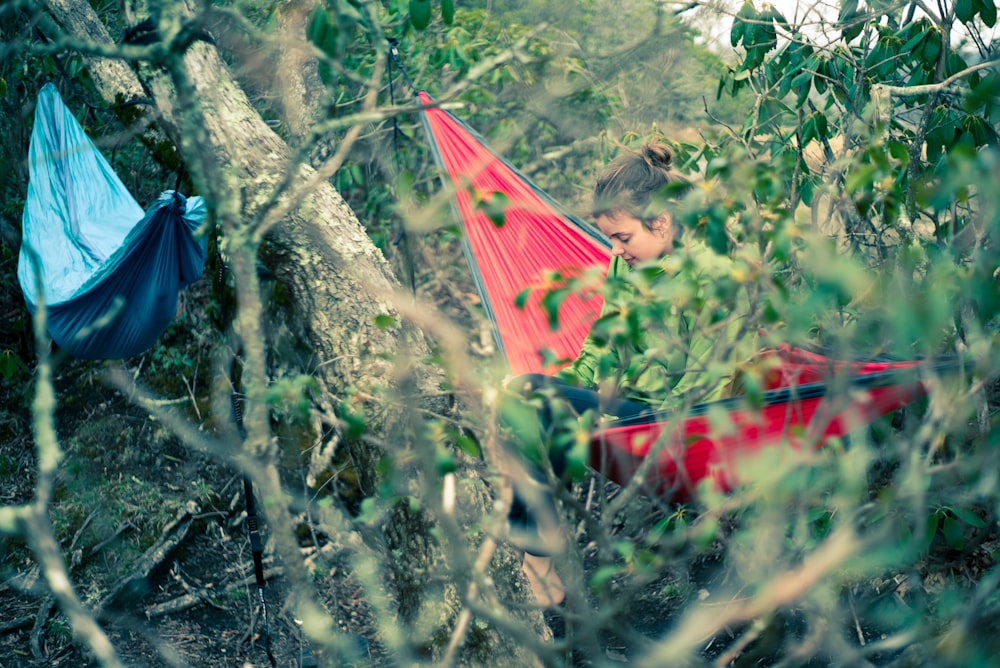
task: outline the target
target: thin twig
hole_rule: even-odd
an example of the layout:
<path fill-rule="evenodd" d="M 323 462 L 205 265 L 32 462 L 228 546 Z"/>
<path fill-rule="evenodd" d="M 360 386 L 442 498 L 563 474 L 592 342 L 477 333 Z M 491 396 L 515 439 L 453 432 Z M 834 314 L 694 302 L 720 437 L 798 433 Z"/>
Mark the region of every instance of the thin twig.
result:
<path fill-rule="evenodd" d="M 938 83 L 910 86 L 896 86 L 888 84 L 876 84 L 872 86 L 873 93 L 877 90 L 899 97 L 909 97 L 940 92 L 955 82 L 976 71 L 1000 65 L 1000 59 L 989 60 L 968 67 L 950 76 Z"/>
<path fill-rule="evenodd" d="M 113 534 L 93 547 L 88 554 L 89 558 L 94 556 L 109 544 L 118 538 L 121 534 L 130 529 L 138 529 L 138 527 L 130 521 L 127 520 L 120 524 Z"/>
<path fill-rule="evenodd" d="M 33 657 L 41 662 L 46 659 L 41 647 L 46 625 L 50 614 L 54 605 L 54 598 L 50 595 L 44 598 L 35 617 L 33 627 L 30 636 L 29 643 Z"/>
<path fill-rule="evenodd" d="M 145 608 L 145 614 L 148 619 L 159 617 L 184 611 L 207 601 L 205 597 L 208 590 L 203 589 L 188 593 L 158 604 Z M 251 575 L 239 581 L 228 584 L 220 592 L 226 596 L 236 590 L 255 585 L 256 581 L 255 576 Z M 264 570 L 264 577 L 265 581 L 281 575 L 284 571 L 280 568 L 273 568 Z"/>
<path fill-rule="evenodd" d="M 716 658 L 714 664 L 717 668 L 721 668 L 729 665 L 737 659 L 749 645 L 758 639 L 767 627 L 767 622 L 763 619 L 757 619 L 750 628 L 740 635 L 736 642 L 728 649 Z"/>
<path fill-rule="evenodd" d="M 479 595 L 477 577 L 483 575 L 491 560 L 496 549 L 496 543 L 493 538 L 487 537 L 480 548 L 466 593 L 466 601 L 474 601 Z M 464 640 L 473 616 L 472 610 L 465 606 L 455 625 L 455 629 L 450 640 L 441 665 L 449 666 L 454 664 L 455 657 Z"/>
<path fill-rule="evenodd" d="M 36 615 L 26 615 L 1 624 L 0 625 L 0 635 L 32 625 L 37 617 Z"/>

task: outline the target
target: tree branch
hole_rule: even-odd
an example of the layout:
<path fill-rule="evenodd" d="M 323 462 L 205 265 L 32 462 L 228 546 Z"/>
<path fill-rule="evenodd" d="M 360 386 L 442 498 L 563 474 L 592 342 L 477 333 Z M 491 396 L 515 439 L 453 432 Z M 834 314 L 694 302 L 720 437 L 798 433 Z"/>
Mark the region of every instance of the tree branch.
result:
<path fill-rule="evenodd" d="M 912 86 L 896 86 L 888 84 L 874 84 L 872 88 L 873 98 L 877 95 L 886 94 L 901 97 L 910 97 L 940 92 L 957 81 L 974 72 L 1000 64 L 1000 58 L 982 62 L 964 69 L 937 83 Z"/>

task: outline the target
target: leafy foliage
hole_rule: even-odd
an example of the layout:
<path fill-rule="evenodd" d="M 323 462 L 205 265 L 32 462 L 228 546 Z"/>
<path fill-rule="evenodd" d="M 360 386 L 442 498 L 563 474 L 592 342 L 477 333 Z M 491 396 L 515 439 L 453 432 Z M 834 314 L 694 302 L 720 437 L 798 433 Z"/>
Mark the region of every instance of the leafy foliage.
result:
<path fill-rule="evenodd" d="M 960 233 L 971 214 L 968 197 L 956 192 L 944 192 L 936 186 L 960 156 L 968 159 L 984 148 L 997 148 L 996 74 L 982 76 L 969 65 L 996 58 L 995 49 L 977 38 L 978 51 L 956 40 L 959 27 L 978 37 L 983 23 L 991 27 L 995 18 L 979 3 L 957 12 L 957 25 L 946 15 L 916 17 L 897 8 L 877 5 L 859 10 L 857 2 L 842 2 L 835 36 L 810 34 L 805 26 L 792 25 L 772 6 L 759 10 L 746 1 L 733 24 L 731 42 L 742 47 L 745 55 L 720 83 L 720 93 L 752 90 L 757 98 L 756 110 L 739 131 L 752 156 L 770 152 L 781 175 L 777 182 L 788 184 L 793 208 L 800 202 L 813 208 L 813 215 L 841 227 L 851 246 L 867 246 L 876 258 L 883 258 L 900 235 L 931 234 L 937 242 Z M 956 77 L 952 87 L 938 83 Z M 950 211 L 948 202 L 957 202 L 958 208 Z"/>
<path fill-rule="evenodd" d="M 703 313 L 708 324 L 725 330 L 734 313 L 750 313 L 744 333 L 760 327 L 762 345 L 809 342 L 845 358 L 887 355 L 905 359 L 959 352 L 968 363 L 958 378 L 927 377 L 931 393 L 903 412 L 817 450 L 777 449 L 740 462 L 741 484 L 726 494 L 708 484 L 684 504 L 608 484 L 586 470 L 588 437 L 597 417 L 561 416 L 570 461 L 565 481 L 548 472 L 570 546 L 556 561 L 571 588 L 563 643 L 534 642 L 534 633 L 515 630 L 550 665 L 619 652 L 657 666 L 709 659 L 720 665 L 792 664 L 973 665 L 997 654 L 997 503 L 996 370 L 998 180 L 996 67 L 971 68 L 996 58 L 996 45 L 984 37 L 997 18 L 989 0 L 959 0 L 942 16 L 916 16 L 884 3 L 843 2 L 831 35 L 820 36 L 767 5 L 742 4 L 729 37 L 740 54 L 711 86 L 720 93 L 711 111 L 699 97 L 724 58 L 700 48 L 681 24 L 640 3 L 510 4 L 505 13 L 451 0 L 327 1 L 313 8 L 304 34 L 322 55 L 320 70 L 334 120 L 359 110 L 368 79 L 387 59 L 387 35 L 394 37 L 415 85 L 462 107 L 460 115 L 554 196 L 582 209 L 595 171 L 613 154 L 653 137 L 671 141 L 677 166 L 694 187 L 670 195 L 676 222 L 728 263 L 725 273 L 701 274 L 679 254 L 668 283 L 638 271 L 619 286 L 639 293 L 633 307 L 603 321 L 602 334 L 619 347 L 637 347 L 679 309 Z M 400 502 L 435 524 L 424 538 L 452 546 L 447 563 L 427 565 L 426 575 L 444 588 L 493 592 L 472 559 L 503 518 L 486 515 L 459 532 L 455 517 L 475 506 L 454 474 L 474 469 L 502 484 L 495 462 L 495 378 L 457 363 L 443 345 L 436 353 L 448 370 L 466 373 L 444 388 L 462 399 L 448 415 L 425 415 L 384 443 L 377 490 L 364 490 L 342 454 L 302 497 L 302 540 L 310 549 L 348 542 L 332 511 L 341 504 L 364 531 L 387 519 Z M 414 288 L 469 321 L 478 313 L 466 275 L 456 267 L 458 230 L 436 207 L 437 183 L 429 152 L 410 115 L 397 112 L 376 123 L 333 178 L 384 253 L 396 253 L 405 223 L 412 238 L 427 230 Z M 186 450 L 143 416 L 127 416 L 142 429 L 115 429 L 111 418 L 74 433 L 67 473 L 52 511 L 60 539 L 79 531 L 89 506 L 102 502 L 143 529 L 107 577 L 119 575 L 189 489 L 129 476 L 142 460 L 162 455 L 178 484 Z M 380 399 L 403 412 L 412 406 L 412 388 L 323 388 L 307 366 L 276 344 L 270 380 L 261 390 L 293 489 L 301 489 L 303 454 L 341 438 L 376 442 L 365 411 Z M 128 119 L 80 102 L 95 99 L 81 57 L 37 50 L 0 60 L 1 116 L 22 119 L 0 140 L 1 216 L 15 219 L 24 194 L 29 99 L 42 80 L 59 77 L 97 137 L 128 131 Z M 193 305 L 160 346 L 135 363 L 164 394 L 182 396 L 192 417 L 211 430 L 229 414 L 211 417 L 212 349 L 202 312 Z M 404 658 L 428 649 L 419 623 L 399 628 L 361 550 L 350 569 L 364 582 L 351 596 L 369 597 L 385 618 L 371 628 Z M 171 153 L 133 141 L 109 148 L 140 199 L 174 177 Z M 3 321 L 0 389 L 26 413 L 30 349 L 23 317 Z M 565 281 L 542 298 L 555 326 L 568 291 L 595 288 L 595 275 Z M 472 597 L 473 637 L 513 624 Z M 63 416 L 93 413 L 83 389 L 97 371 L 84 369 Z M 411 92 L 394 69 L 393 88 L 381 83 L 381 101 L 399 107 Z M 2 24 L 4 43 L 31 43 L 27 20 Z M 760 397 L 760 369 L 743 367 L 748 402 Z M 6 245 L 0 272 L 5 295 L 17 294 Z M 733 364 L 722 344 L 702 363 L 710 370 Z M 321 555 L 312 571 L 318 589 L 336 569 Z M 502 225 L 504 201 L 497 196 L 481 202 L 493 221 Z M 193 494 L 226 510 L 200 477 Z M 25 433 L 26 418 L 4 419 L 4 434 Z M 49 630 L 60 647 L 69 641 L 60 617 Z M 457 509 L 445 508 L 448 479 L 457 485 Z M 18 461 L 4 451 L 0 470 L 15 473 Z M 637 44 L 635 27 L 663 24 Z M 692 342 L 681 334 L 669 340 L 669 353 Z M 663 351 L 647 349 L 629 374 Z M 267 7 L 247 12 L 266 29 Z M 376 325 L 390 331 L 398 320 L 382 314 Z M 729 428 L 725 414 L 712 414 L 717 429 Z M 144 443 L 170 444 L 146 454 Z M 3 11 L 32 18 L 21 6 Z M 548 16 L 557 28 L 536 28 Z"/>

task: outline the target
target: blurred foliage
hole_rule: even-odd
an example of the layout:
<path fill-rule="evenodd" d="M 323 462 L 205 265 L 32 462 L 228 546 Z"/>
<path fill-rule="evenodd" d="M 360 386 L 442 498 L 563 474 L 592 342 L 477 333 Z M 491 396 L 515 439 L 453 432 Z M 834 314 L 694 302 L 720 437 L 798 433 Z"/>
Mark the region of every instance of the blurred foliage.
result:
<path fill-rule="evenodd" d="M 828 35 L 791 22 L 774 7 L 745 2 L 731 28 L 735 59 L 708 50 L 663 4 L 586 0 L 578 3 L 492 2 L 328 0 L 311 12 L 306 35 L 327 59 L 319 67 L 333 119 L 359 111 L 367 78 L 388 55 L 386 37 L 394 38 L 414 85 L 460 107 L 455 112 L 555 198 L 584 211 L 593 177 L 610 157 L 651 137 L 671 142 L 678 169 L 694 183 L 673 210 L 679 224 L 734 263 L 727 280 L 688 273 L 671 286 L 637 286 L 643 298 L 615 336 L 632 343 L 675 308 L 711 308 L 722 322 L 750 295 L 750 323 L 763 329 L 761 344 L 815 344 L 844 359 L 884 356 L 906 359 L 959 353 L 968 363 L 955 378 L 928 377 L 931 393 L 908 408 L 815 451 L 778 451 L 739 463 L 742 484 L 726 495 L 707 485 L 683 505 L 609 485 L 584 471 L 581 446 L 572 486 L 556 485 L 572 546 L 557 562 L 573 590 L 566 611 L 566 643 L 547 655 L 551 665 L 586 655 L 596 663 L 612 648 L 652 665 L 682 665 L 696 655 L 723 665 L 987 665 L 1000 637 L 997 432 L 995 428 L 998 309 L 996 244 L 1000 212 L 996 68 L 966 69 L 998 57 L 989 32 L 997 17 L 988 0 L 957 0 L 942 17 L 914 14 L 905 6 L 844 1 Z M 141 203 L 173 184 L 177 167 L 174 151 L 138 138 L 127 117 L 99 103 L 79 55 L 25 51 L 0 59 L 0 217 L 16 229 L 26 189 L 28 135 L 35 91 L 53 79 Z M 392 256 L 403 228 L 439 190 L 431 153 L 414 114 L 406 113 L 372 125 L 333 180 L 381 249 Z M 93 482 L 146 456 L 133 442 L 149 437 L 98 421 L 70 442 L 71 461 L 55 512 L 60 536 L 77 528 L 91 505 L 102 501 L 143 528 L 143 548 L 170 507 L 160 489 L 140 480 Z M 356 501 L 368 518 L 397 498 L 437 513 L 442 482 L 464 456 L 478 461 L 491 415 L 466 406 L 466 414 L 428 421 L 414 432 L 415 450 L 384 458 L 382 497 Z M 140 363 L 164 394 L 198 396 L 188 410 L 200 418 L 210 374 L 206 317 L 189 312 Z M 33 353 L 15 278 L 16 255 L 5 241 L 0 259 L 0 321 L 0 385 L 5 397 L 23 408 Z M 438 216 L 422 241 L 417 288 L 451 292 L 447 305 L 478 313 L 467 274 L 459 268 L 454 221 Z M 318 437 L 312 413 L 321 390 L 304 369 L 283 368 L 266 393 L 281 439 L 304 451 Z M 354 388 L 333 388 L 345 436 L 366 437 L 362 405 L 368 396 Z M 19 4 L 1 8 L 0 35 L 5 46 L 33 40 L 34 12 Z M 396 66 L 379 91 L 381 104 L 409 105 L 412 92 Z M 272 4 L 257 2 L 237 7 L 264 35 L 273 28 Z M 408 486 L 414 456 L 430 461 L 427 489 Z M 954 83 L 914 95 L 881 89 L 941 83 L 956 74 Z M 283 133 L 276 104 L 261 92 L 261 111 Z M 88 412 L 79 390 L 62 410 Z M 482 527 L 493 533 L 496 518 L 485 518 Z"/>
<path fill-rule="evenodd" d="M 617 514 L 586 535 L 572 560 L 598 559 L 589 581 L 601 604 L 622 613 L 645 604 L 648 581 L 682 582 L 706 560 L 719 569 L 692 591 L 669 589 L 679 614 L 643 657 L 651 665 L 677 665 L 693 654 L 706 655 L 720 665 L 819 665 L 873 662 L 877 665 L 978 665 L 997 652 L 995 590 L 998 557 L 996 451 L 997 363 L 997 241 L 1000 201 L 994 185 L 999 177 L 996 66 L 970 72 L 970 64 L 997 60 L 998 47 L 987 38 L 996 16 L 983 2 L 956 8 L 957 19 L 916 17 L 895 5 L 864 6 L 843 2 L 835 36 L 822 42 L 769 5 L 742 4 L 730 35 L 740 55 L 719 82 L 719 94 L 753 95 L 745 122 L 707 134 L 704 142 L 674 141 L 676 163 L 696 184 L 671 210 L 677 223 L 735 262 L 729 281 L 700 278 L 697 272 L 663 290 L 638 289 L 635 306 L 610 327 L 617 344 L 637 345 L 674 308 L 706 309 L 708 294 L 729 303 L 740 284 L 752 293 L 750 323 L 762 327 L 762 345 L 813 345 L 840 359 L 960 357 L 965 365 L 957 376 L 931 377 L 928 398 L 814 452 L 773 449 L 739 461 L 739 488 L 725 495 L 706 483 L 678 523 L 677 505 L 650 500 L 650 507 L 627 495 L 596 504 Z M 571 495 L 562 495 L 573 522 L 595 528 Z M 721 343 L 705 370 L 725 361 L 727 346 Z M 914 93 L 905 88 L 942 82 L 955 75 L 954 81 Z M 578 638 L 598 630 L 581 620 Z M 628 617 L 640 629 L 647 620 Z M 635 642 L 635 626 L 623 632 Z"/>
<path fill-rule="evenodd" d="M 958 8 L 956 23 L 914 16 L 895 6 L 864 8 L 847 1 L 827 42 L 789 21 L 774 8 L 746 2 L 733 25 L 731 39 L 740 56 L 718 80 L 719 100 L 734 95 L 747 104 L 748 114 L 705 128 L 700 141 L 645 124 L 607 141 L 573 177 L 586 184 L 609 155 L 653 137 L 671 141 L 677 164 L 696 184 L 674 209 L 675 219 L 717 251 L 737 260 L 729 281 L 696 279 L 689 289 L 647 290 L 615 331 L 620 344 L 636 343 L 673 308 L 704 306 L 707 295 L 724 303 L 719 318 L 732 311 L 739 288 L 752 294 L 751 324 L 763 328 L 762 345 L 814 345 L 841 359 L 963 357 L 965 366 L 957 377 L 931 377 L 929 398 L 813 453 L 767 453 L 741 463 L 740 479 L 750 484 L 724 496 L 706 485 L 696 502 L 681 506 L 624 494 L 627 501 L 559 490 L 570 526 L 587 527 L 562 565 L 587 564 L 588 602 L 603 614 L 576 619 L 573 643 L 617 633 L 636 644 L 652 622 L 628 611 L 648 610 L 651 581 L 668 594 L 679 620 L 701 620 L 700 613 L 742 598 L 763 606 L 728 625 L 731 641 L 711 623 L 697 629 L 699 642 L 720 632 L 707 646 L 695 644 L 683 621 L 667 626 L 646 660 L 702 653 L 724 664 L 835 662 L 977 664 L 994 653 L 997 557 L 995 447 L 998 210 L 997 92 L 995 67 L 968 72 L 968 66 L 998 57 L 987 35 L 996 18 L 983 3 Z M 612 123 L 618 91 L 594 59 L 579 62 L 599 85 L 589 95 L 606 100 Z M 794 587 L 799 573 L 814 583 L 792 593 L 788 608 L 769 602 L 773 588 Z M 587 451 L 570 446 L 570 470 L 580 486 Z M 816 564 L 816 555 L 839 551 L 842 537 L 851 536 L 830 571 Z M 593 285 L 586 277 L 556 289 L 547 299 L 557 306 L 563 291 Z M 895 89 L 942 82 L 955 74 L 955 81 L 917 94 Z M 571 442 L 582 426 L 573 418 L 563 432 Z M 559 29 L 572 35 L 573 16 L 560 16 Z M 533 164 L 529 152 L 511 157 L 515 164 Z M 698 582 L 695 588 L 677 587 L 690 576 Z M 704 562 L 718 570 L 694 576 Z M 581 3 L 582 18 L 598 3 Z M 524 2 L 525 15 L 539 8 Z"/>

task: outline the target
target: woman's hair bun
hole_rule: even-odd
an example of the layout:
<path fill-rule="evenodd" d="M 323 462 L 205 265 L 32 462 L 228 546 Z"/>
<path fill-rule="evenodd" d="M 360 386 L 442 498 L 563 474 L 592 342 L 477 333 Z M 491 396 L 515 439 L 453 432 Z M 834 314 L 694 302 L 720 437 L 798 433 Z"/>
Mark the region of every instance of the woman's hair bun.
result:
<path fill-rule="evenodd" d="M 669 169 L 672 163 L 673 155 L 669 147 L 665 144 L 653 141 L 644 144 L 640 150 L 640 153 L 646 162 L 652 167 L 667 170 Z"/>
<path fill-rule="evenodd" d="M 647 220 L 650 207 L 666 185 L 683 179 L 671 171 L 673 156 L 671 149 L 663 142 L 649 141 L 638 150 L 627 150 L 610 163 L 595 182 L 593 212 L 594 217 L 616 212 L 628 212 L 641 220 Z"/>

